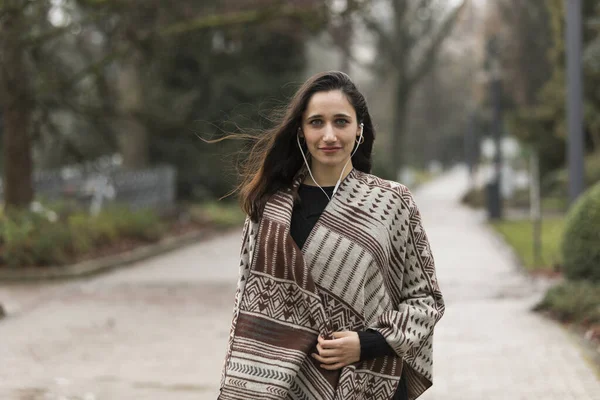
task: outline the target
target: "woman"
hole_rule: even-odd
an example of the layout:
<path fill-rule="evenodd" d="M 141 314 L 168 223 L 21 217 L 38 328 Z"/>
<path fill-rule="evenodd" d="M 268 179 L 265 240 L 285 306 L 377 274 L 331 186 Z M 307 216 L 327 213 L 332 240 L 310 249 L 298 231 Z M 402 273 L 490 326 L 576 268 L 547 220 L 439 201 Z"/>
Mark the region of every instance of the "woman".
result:
<path fill-rule="evenodd" d="M 444 303 L 437 282 L 433 260 L 417 207 L 408 189 L 402 185 L 370 175 L 372 150 L 375 132 L 365 100 L 347 75 L 339 71 L 314 75 L 296 93 L 279 124 L 265 134 L 252 150 L 240 193 L 242 207 L 248 216 L 243 231 L 239 284 L 235 297 L 232 328 L 223 371 L 219 400 L 260 399 L 361 400 L 416 399 L 432 384 L 432 336 L 434 326 L 444 313 Z"/>

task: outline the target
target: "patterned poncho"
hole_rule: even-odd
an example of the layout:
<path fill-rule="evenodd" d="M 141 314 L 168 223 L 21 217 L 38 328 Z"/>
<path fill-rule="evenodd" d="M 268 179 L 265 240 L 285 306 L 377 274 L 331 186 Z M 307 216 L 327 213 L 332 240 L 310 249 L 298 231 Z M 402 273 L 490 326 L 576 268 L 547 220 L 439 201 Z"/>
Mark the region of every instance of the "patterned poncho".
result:
<path fill-rule="evenodd" d="M 294 202 L 294 195 L 305 176 L 304 168 L 297 175 L 291 188 L 279 191 L 270 198 L 258 224 L 247 218 L 243 231 L 239 282 L 235 297 L 231 334 L 221 380 L 220 400 L 293 399 L 320 400 L 387 400 L 392 398 L 403 372 L 407 381 L 409 399 L 415 399 L 432 385 L 432 343 L 434 326 L 444 313 L 444 302 L 437 282 L 433 258 L 417 207 L 409 190 L 399 183 L 384 180 L 354 169 L 346 177 L 317 222 L 301 251 L 290 236 L 290 224 Z M 310 354 L 315 352 L 318 334 L 329 339 L 334 331 L 359 331 L 373 328 L 381 333 L 397 354 L 356 363 L 335 371 L 323 370 Z"/>

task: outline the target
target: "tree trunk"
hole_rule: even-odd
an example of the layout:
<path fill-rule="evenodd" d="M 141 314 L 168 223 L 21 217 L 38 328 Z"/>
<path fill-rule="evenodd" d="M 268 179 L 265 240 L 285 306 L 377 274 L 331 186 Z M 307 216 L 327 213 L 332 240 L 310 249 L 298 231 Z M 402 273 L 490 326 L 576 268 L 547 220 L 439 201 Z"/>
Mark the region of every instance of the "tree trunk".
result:
<path fill-rule="evenodd" d="M 7 11 L 0 21 L 0 98 L 2 109 L 2 117 L 4 121 L 3 144 L 3 186 L 5 206 L 10 208 L 15 207 L 28 207 L 33 198 L 31 145 L 29 133 L 30 119 L 33 106 L 27 84 L 29 80 L 26 76 L 27 67 L 25 61 L 25 52 L 21 42 L 22 34 L 26 29 L 22 16 L 18 11 Z M 17 6 L 19 2 L 9 2 L 7 6 Z"/>
<path fill-rule="evenodd" d="M 401 181 L 401 169 L 403 165 L 405 153 L 404 152 L 404 139 L 406 127 L 409 97 L 410 93 L 404 80 L 401 76 L 396 83 L 396 90 L 394 94 L 394 102 L 393 113 L 394 111 L 393 125 L 391 131 L 392 137 L 391 150 L 392 154 L 390 156 L 391 164 L 397 181 Z"/>
<path fill-rule="evenodd" d="M 119 69 L 117 83 L 117 93 L 118 97 L 117 110 L 118 117 L 117 126 L 118 140 L 120 149 L 123 159 L 123 168 L 131 170 L 146 168 L 149 162 L 149 155 L 148 132 L 139 116 L 143 108 L 144 101 L 143 96 L 143 89 L 140 77 L 141 69 L 142 57 L 134 51 L 130 57 L 124 60 Z"/>
<path fill-rule="evenodd" d="M 119 145 L 121 154 L 123 158 L 123 167 L 128 170 L 135 170 L 147 168 L 149 163 L 148 150 L 148 135 L 145 126 L 134 116 L 129 115 L 121 118 L 118 125 L 120 131 L 119 136 Z"/>
<path fill-rule="evenodd" d="M 353 30 L 351 16 L 350 12 L 346 12 L 342 17 L 342 23 L 340 29 L 339 45 L 342 50 L 342 57 L 340 65 L 340 70 L 345 73 L 350 74 L 350 57 L 352 41 L 352 34 Z"/>

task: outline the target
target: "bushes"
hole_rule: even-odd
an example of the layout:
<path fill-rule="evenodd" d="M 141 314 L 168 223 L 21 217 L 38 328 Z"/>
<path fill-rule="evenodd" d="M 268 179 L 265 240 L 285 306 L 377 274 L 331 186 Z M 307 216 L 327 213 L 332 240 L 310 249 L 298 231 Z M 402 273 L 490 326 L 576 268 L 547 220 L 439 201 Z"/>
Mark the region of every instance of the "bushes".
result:
<path fill-rule="evenodd" d="M 595 282 L 600 282 L 600 183 L 597 183 L 582 195 L 573 206 L 567 216 L 562 246 L 564 273 L 567 278 L 573 280 L 585 279 Z"/>
<path fill-rule="evenodd" d="M 103 215 L 93 218 L 92 222 L 96 224 L 103 224 L 105 228 L 112 229 L 113 234 L 115 234 L 119 237 L 124 237 L 146 241 L 154 241 L 160 238 L 163 230 L 158 217 L 152 212 L 148 210 L 144 210 L 135 212 L 131 212 L 123 208 L 118 208 L 106 211 Z"/>
<path fill-rule="evenodd" d="M 78 257 L 105 246 L 109 246 L 121 240 L 152 241 L 159 239 L 164 231 L 164 227 L 159 218 L 152 211 L 130 211 L 124 208 L 110 208 L 94 217 L 82 212 L 67 212 L 58 214 L 44 210 L 20 211 L 0 215 L 0 263 L 12 266 L 34 266 L 59 265 L 75 261 Z"/>
<path fill-rule="evenodd" d="M 3 215 L 1 221 L 2 263 L 13 266 L 20 265 L 31 265 L 55 263 L 62 263 L 66 261 L 69 250 L 71 236 L 62 224 L 50 222 L 46 217 L 36 213 L 24 212 L 19 212 L 9 215 Z"/>
<path fill-rule="evenodd" d="M 563 272 L 567 280 L 553 288 L 549 289 L 541 303 L 536 306 L 536 310 L 548 311 L 552 316 L 562 321 L 591 326 L 600 324 L 600 181 L 582 195 L 572 207 L 566 217 L 562 243 Z"/>
<path fill-rule="evenodd" d="M 548 290 L 544 298 L 535 308 L 537 311 L 548 311 L 556 318 L 564 322 L 572 322 L 584 324 L 595 324 L 600 323 L 600 284 L 586 281 L 571 282 L 566 281 Z"/>
<path fill-rule="evenodd" d="M 245 219 L 245 215 L 236 202 L 226 202 L 220 201 L 218 202 L 208 202 L 197 205 L 192 205 L 189 209 L 192 219 L 224 228 L 237 227 L 243 225 Z"/>

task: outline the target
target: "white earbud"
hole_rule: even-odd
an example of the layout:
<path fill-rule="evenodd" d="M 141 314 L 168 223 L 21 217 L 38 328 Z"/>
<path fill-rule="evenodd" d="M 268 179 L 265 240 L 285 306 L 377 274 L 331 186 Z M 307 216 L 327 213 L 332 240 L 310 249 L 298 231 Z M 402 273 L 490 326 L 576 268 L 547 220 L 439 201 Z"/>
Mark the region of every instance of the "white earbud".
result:
<path fill-rule="evenodd" d="M 363 137 L 364 125 L 364 123 L 361 123 L 360 126 L 361 130 L 358 143 L 360 144 L 361 141 Z"/>

